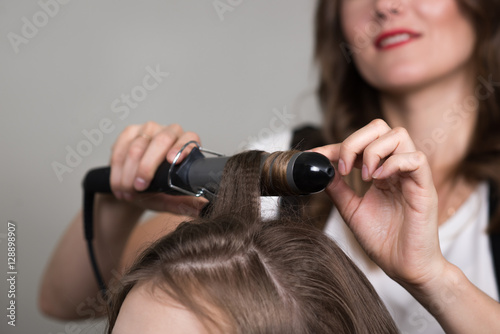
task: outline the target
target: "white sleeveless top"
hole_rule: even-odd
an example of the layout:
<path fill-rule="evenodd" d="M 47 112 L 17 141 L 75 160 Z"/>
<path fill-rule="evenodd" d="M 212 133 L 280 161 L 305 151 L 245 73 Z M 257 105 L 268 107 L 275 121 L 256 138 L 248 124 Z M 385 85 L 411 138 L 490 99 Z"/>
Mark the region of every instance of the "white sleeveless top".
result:
<path fill-rule="evenodd" d="M 487 183 L 481 183 L 473 193 L 451 218 L 439 227 L 439 239 L 442 252 L 446 259 L 461 269 L 471 282 L 488 295 L 498 301 L 498 292 L 496 284 L 489 238 L 485 231 L 487 227 L 489 208 L 488 200 L 489 191 Z M 402 287 L 390 278 L 376 265 L 368 258 L 360 246 L 336 209 L 331 212 L 325 228 L 325 233 L 334 240 L 365 274 L 389 310 L 402 334 L 413 333 L 444 333 L 438 322 Z M 277 134 L 270 138 L 261 139 L 259 143 L 253 144 L 249 149 L 259 149 L 267 151 L 287 150 L 291 141 L 291 132 Z M 262 201 L 263 217 L 270 217 L 276 214 L 278 206 L 277 198 L 264 197 Z"/>
<path fill-rule="evenodd" d="M 488 220 L 488 185 L 484 183 L 477 187 L 475 191 L 448 221 L 441 225 L 439 229 L 439 237 L 442 253 L 447 260 L 460 268 L 472 283 L 491 297 L 498 300 L 498 293 L 496 284 L 489 239 L 485 232 Z M 333 210 L 326 225 L 325 233 L 337 242 L 344 251 L 364 273 L 384 302 L 395 321 L 401 333 L 440 333 L 444 332 L 436 320 L 402 287 L 386 275 L 380 268 L 370 261 L 339 214 L 337 210 Z"/>

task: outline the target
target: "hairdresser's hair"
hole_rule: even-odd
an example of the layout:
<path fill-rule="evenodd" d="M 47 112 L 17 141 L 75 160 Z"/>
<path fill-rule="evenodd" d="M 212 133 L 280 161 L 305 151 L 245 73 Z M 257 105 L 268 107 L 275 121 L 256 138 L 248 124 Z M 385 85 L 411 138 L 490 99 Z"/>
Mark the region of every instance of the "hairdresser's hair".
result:
<path fill-rule="evenodd" d="M 209 331 L 227 333 L 323 334 L 332 333 L 397 333 L 396 327 L 384 305 L 364 275 L 332 240 L 297 217 L 281 217 L 277 220 L 263 221 L 260 216 L 260 185 L 259 176 L 261 152 L 251 151 L 233 157 L 227 162 L 216 202 L 208 212 L 208 217 L 182 223 L 176 230 L 159 240 L 142 254 L 124 277 L 118 291 L 112 295 L 108 334 L 112 331 L 120 308 L 130 290 L 138 284 L 151 282 L 154 287 L 195 314 Z"/>
<path fill-rule="evenodd" d="M 341 0 L 319 0 L 316 15 L 315 38 L 315 56 L 320 72 L 318 95 L 325 119 L 324 135 L 329 142 L 341 142 L 355 131 L 376 118 L 382 118 L 382 114 L 377 90 L 366 82 L 357 69 L 351 57 L 355 52 L 364 52 L 348 44 L 342 32 L 340 12 Z M 493 91 L 487 99 L 479 99 L 479 115 L 473 139 L 468 152 L 457 173 L 475 181 L 492 180 L 500 190 L 500 134 L 500 89 L 489 84 L 481 89 L 481 94 Z M 497 16 L 500 11 L 500 0 L 456 0 L 462 9 L 470 18 L 475 28 L 477 41 L 474 54 L 474 61 L 477 78 L 482 78 L 483 83 L 491 80 L 500 81 L 500 21 Z M 493 219 L 492 229 L 500 233 L 500 211 Z"/>

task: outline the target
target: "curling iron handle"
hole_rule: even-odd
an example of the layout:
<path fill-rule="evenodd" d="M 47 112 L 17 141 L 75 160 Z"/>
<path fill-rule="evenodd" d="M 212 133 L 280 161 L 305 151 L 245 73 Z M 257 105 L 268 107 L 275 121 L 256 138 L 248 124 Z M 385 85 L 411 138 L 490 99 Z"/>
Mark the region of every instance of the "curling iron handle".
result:
<path fill-rule="evenodd" d="M 100 193 L 112 193 L 110 182 L 111 167 L 106 167 L 96 168 L 89 171 L 86 176 L 83 183 L 84 189 L 89 192 Z M 167 186 L 166 183 L 169 171 L 171 165 L 165 160 L 164 162 L 159 165 L 154 177 L 149 186 L 144 192 L 161 192 L 169 194 L 178 194 L 177 191 Z"/>
<path fill-rule="evenodd" d="M 83 183 L 83 187 L 86 192 L 99 193 L 111 193 L 110 179 L 111 169 L 110 167 L 101 167 L 89 171 L 85 177 Z M 192 164 L 199 159 L 203 160 L 204 156 L 199 150 L 198 148 L 193 148 L 191 152 L 179 165 L 175 165 L 170 176 L 172 184 L 173 184 L 186 190 L 190 190 L 189 171 Z M 143 192 L 162 192 L 166 194 L 178 195 L 182 193 L 170 187 L 168 181 L 171 165 L 167 160 L 164 160 L 157 169 L 154 176 L 149 185 Z"/>

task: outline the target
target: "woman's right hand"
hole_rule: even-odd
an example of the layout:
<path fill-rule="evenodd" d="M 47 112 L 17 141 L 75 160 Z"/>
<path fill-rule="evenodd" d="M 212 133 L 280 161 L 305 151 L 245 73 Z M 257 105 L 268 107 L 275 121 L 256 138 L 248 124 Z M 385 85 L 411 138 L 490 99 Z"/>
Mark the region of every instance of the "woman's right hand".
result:
<path fill-rule="evenodd" d="M 199 136 L 192 132 L 186 132 L 177 124 L 164 126 L 154 122 L 148 122 L 140 125 L 130 125 L 121 133 L 112 148 L 110 181 L 113 194 L 117 199 L 128 202 L 133 205 L 141 208 L 157 211 L 166 211 L 178 214 L 196 216 L 207 201 L 193 196 L 176 196 L 159 193 L 138 193 L 148 187 L 159 165 L 166 159 L 171 163 L 184 144 L 190 141 L 200 142 Z M 178 162 L 182 161 L 189 153 L 193 147 L 187 147 L 179 158 Z"/>

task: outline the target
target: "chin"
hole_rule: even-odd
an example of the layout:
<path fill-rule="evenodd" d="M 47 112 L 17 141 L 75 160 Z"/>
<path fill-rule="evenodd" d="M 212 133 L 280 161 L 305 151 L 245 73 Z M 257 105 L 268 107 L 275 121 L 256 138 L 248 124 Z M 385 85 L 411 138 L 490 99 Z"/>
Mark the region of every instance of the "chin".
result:
<path fill-rule="evenodd" d="M 381 91 L 389 93 L 399 93 L 410 92 L 424 87 L 432 81 L 432 79 L 425 75 L 425 70 L 412 68 L 411 70 L 407 68 L 398 70 L 386 71 L 383 75 L 381 74 L 376 77 L 372 77 L 372 80 L 367 80 L 370 85 Z"/>

